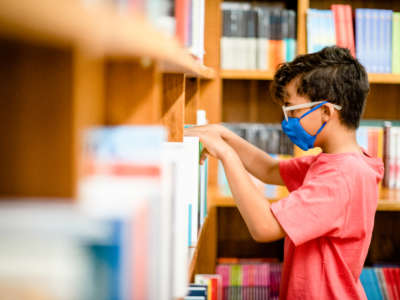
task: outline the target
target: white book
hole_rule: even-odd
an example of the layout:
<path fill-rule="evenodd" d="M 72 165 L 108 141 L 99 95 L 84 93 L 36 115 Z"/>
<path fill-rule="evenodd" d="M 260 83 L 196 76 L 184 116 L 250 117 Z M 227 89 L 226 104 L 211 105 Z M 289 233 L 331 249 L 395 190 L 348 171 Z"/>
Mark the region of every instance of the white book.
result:
<path fill-rule="evenodd" d="M 221 56 L 221 69 L 225 70 L 230 69 L 232 69 L 231 64 L 230 66 L 231 61 L 232 51 L 231 42 L 231 38 L 229 37 L 222 36 L 221 39 L 220 44 L 221 50 L 220 48 Z"/>
<path fill-rule="evenodd" d="M 208 174 L 208 159 L 206 159 L 203 164 L 199 166 L 200 175 L 199 190 L 199 200 L 200 204 L 199 209 L 200 223 L 200 227 L 202 226 L 205 220 L 205 218 L 207 214 L 207 196 Z M 208 123 L 206 117 L 206 111 L 204 110 L 198 110 L 197 113 L 197 125 L 205 125 Z"/>
<path fill-rule="evenodd" d="M 163 170 L 163 181 L 171 187 L 166 191 L 169 195 L 164 200 L 168 200 L 168 210 L 171 215 L 163 220 L 167 222 L 169 218 L 171 232 L 166 234 L 170 239 L 170 249 L 168 258 L 171 262 L 169 268 L 170 274 L 166 274 L 164 278 L 171 278 L 171 280 L 163 280 L 167 283 L 171 283 L 171 288 L 172 296 L 168 299 L 175 299 L 184 297 L 186 295 L 188 282 L 188 264 L 187 260 L 188 256 L 188 212 L 186 198 L 184 197 L 185 189 L 185 172 L 183 156 L 184 147 L 183 143 L 177 142 L 169 142 L 164 144 L 164 148 L 163 155 L 164 159 Z M 167 223 L 165 227 L 169 227 Z M 165 258 L 168 255 L 164 254 Z"/>
<path fill-rule="evenodd" d="M 187 200 L 189 215 L 189 246 L 195 247 L 197 242 L 199 219 L 198 221 L 198 216 L 199 187 L 199 137 L 184 137 L 184 153 L 183 153 L 185 181 L 184 185 L 185 191 L 184 195 Z"/>

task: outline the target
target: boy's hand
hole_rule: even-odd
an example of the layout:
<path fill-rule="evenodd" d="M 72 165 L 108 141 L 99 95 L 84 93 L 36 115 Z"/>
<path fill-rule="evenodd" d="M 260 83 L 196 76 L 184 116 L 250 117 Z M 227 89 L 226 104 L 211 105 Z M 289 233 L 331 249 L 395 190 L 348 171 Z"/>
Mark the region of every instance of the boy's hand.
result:
<path fill-rule="evenodd" d="M 227 151 L 231 151 L 233 149 L 222 139 L 222 133 L 223 127 L 219 125 L 206 125 L 202 126 L 196 126 L 184 129 L 184 136 L 198 136 L 203 145 L 203 150 L 200 157 L 200 163 L 202 165 L 208 154 L 219 159 L 223 157 Z"/>

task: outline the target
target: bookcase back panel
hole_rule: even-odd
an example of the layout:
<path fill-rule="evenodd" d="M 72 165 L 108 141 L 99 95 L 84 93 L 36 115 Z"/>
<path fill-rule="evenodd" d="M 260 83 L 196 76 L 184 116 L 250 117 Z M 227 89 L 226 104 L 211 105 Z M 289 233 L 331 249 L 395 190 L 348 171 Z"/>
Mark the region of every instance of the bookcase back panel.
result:
<path fill-rule="evenodd" d="M 161 86 L 161 75 L 155 69 L 155 65 L 144 65 L 138 61 L 109 61 L 106 65 L 106 122 L 111 125 L 132 124 L 153 124 L 159 122 L 160 118 L 161 102 L 160 92 Z"/>
<path fill-rule="evenodd" d="M 71 197 L 73 193 L 72 175 L 73 171 L 73 126 L 72 122 L 73 106 L 73 51 L 65 50 L 35 46 L 1 40 L 0 45 L 0 99 L 1 103 L 0 116 L 1 121 L 0 132 L 0 196 L 66 197 Z"/>
<path fill-rule="evenodd" d="M 168 130 L 168 140 L 170 141 L 179 142 L 183 140 L 184 111 L 185 103 L 185 79 L 183 74 L 163 74 L 162 81 L 162 99 L 161 116 L 162 124 L 165 125 Z"/>
<path fill-rule="evenodd" d="M 270 81 L 232 80 L 224 80 L 223 85 L 223 122 L 251 122 L 274 123 L 280 123 L 282 120 L 282 111 L 280 106 L 272 101 L 269 91 L 269 87 Z"/>
<path fill-rule="evenodd" d="M 367 102 L 364 113 L 364 119 L 400 119 L 400 85 L 386 85 L 372 84 L 370 87 L 370 92 L 367 99 Z"/>
<path fill-rule="evenodd" d="M 399 232 L 400 224 L 400 212 L 377 212 L 375 218 L 375 222 L 374 231 L 366 264 L 386 263 L 387 264 L 400 264 L 400 236 Z"/>
<path fill-rule="evenodd" d="M 186 78 L 185 85 L 185 118 L 184 123 L 187 124 L 197 124 L 197 110 L 199 109 L 200 99 L 200 80 L 195 78 Z"/>
<path fill-rule="evenodd" d="M 330 9 L 331 4 L 349 4 L 351 5 L 353 9 L 358 8 L 366 8 L 387 9 L 400 10 L 400 3 L 399 1 L 387 0 L 372 0 L 374 1 L 366 0 L 357 0 L 349 2 L 350 1 L 340 0 L 331 1 L 327 0 L 310 0 L 310 7 L 312 8 L 325 9 Z"/>
<path fill-rule="evenodd" d="M 244 221 L 236 207 L 218 207 L 218 257 L 256 258 L 275 258 L 282 262 L 283 258 L 283 239 L 272 243 L 257 243 L 251 236 Z"/>

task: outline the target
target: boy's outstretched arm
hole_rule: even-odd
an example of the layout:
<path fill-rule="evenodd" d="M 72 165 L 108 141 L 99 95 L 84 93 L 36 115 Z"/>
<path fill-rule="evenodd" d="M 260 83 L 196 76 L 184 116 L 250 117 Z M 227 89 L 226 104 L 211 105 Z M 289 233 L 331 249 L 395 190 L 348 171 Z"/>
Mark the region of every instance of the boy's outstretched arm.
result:
<path fill-rule="evenodd" d="M 220 159 L 222 161 L 232 194 L 238 208 L 253 238 L 259 242 L 268 242 L 277 240 L 283 238 L 286 234 L 271 211 L 269 202 L 255 186 L 245 169 L 237 154 L 232 149 L 224 152 Z"/>
<path fill-rule="evenodd" d="M 198 126 L 187 130 L 189 131 L 194 130 L 203 134 L 217 134 L 228 144 L 229 144 L 238 155 L 246 170 L 251 174 L 262 181 L 269 184 L 284 185 L 284 183 L 280 175 L 278 161 L 270 156 L 266 153 L 251 144 L 228 129 L 221 125 L 217 124 L 210 124 L 212 125 Z"/>
<path fill-rule="evenodd" d="M 208 154 L 220 159 L 223 164 L 225 171 L 233 197 L 244 220 L 252 236 L 256 241 L 263 242 L 267 242 L 277 240 L 284 237 L 286 234 L 270 210 L 270 203 L 255 186 L 238 155 L 233 149 L 221 136 L 217 131 L 209 131 L 199 130 L 195 128 L 185 129 L 185 135 L 198 136 Z"/>

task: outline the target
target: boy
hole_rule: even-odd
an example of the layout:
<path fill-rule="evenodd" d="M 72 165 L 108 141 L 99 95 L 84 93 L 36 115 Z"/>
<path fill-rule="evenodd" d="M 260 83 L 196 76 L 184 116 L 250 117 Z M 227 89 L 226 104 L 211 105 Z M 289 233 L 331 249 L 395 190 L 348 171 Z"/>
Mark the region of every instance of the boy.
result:
<path fill-rule="evenodd" d="M 346 48 L 328 47 L 316 53 L 299 56 L 294 61 L 281 65 L 274 77 L 272 88 L 274 99 L 283 105 L 284 119 L 282 123 L 283 130 L 296 145 L 305 150 L 318 146 L 323 150 L 320 155 L 303 157 L 279 162 L 218 124 L 187 129 L 184 134 L 199 136 L 205 147 L 206 152 L 222 161 L 233 196 L 253 238 L 261 242 L 273 241 L 285 237 L 283 276 L 281 284 L 280 299 L 366 299 L 359 277 L 367 254 L 371 238 L 378 196 L 378 184 L 383 175 L 383 165 L 381 161 L 368 155 L 357 145 L 355 132 L 359 124 L 369 89 L 368 77 L 365 70 Z M 272 204 L 268 202 L 253 184 L 247 172 L 267 183 L 281 185 L 285 184 L 291 193 L 288 197 Z"/>

